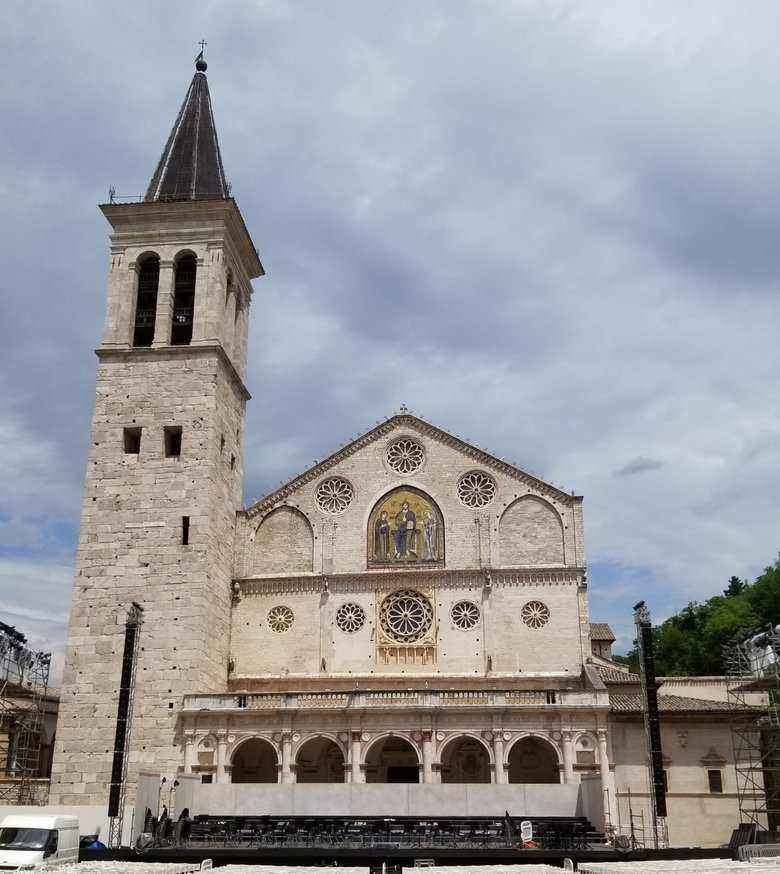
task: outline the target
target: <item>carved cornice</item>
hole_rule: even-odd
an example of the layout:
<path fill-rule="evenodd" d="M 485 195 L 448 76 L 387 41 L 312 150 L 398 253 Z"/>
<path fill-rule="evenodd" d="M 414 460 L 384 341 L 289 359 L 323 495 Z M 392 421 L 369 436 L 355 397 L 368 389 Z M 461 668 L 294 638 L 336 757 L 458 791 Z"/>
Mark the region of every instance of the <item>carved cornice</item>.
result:
<path fill-rule="evenodd" d="M 157 347 L 133 347 L 129 345 L 118 347 L 101 346 L 96 349 L 95 353 L 101 362 L 105 360 L 122 360 L 126 361 L 149 360 L 170 357 L 217 355 L 227 371 L 230 379 L 241 396 L 246 401 L 251 400 L 251 395 L 238 372 L 220 343 L 216 342 L 210 342 L 201 344 L 195 343 L 187 345 L 169 345 Z"/>
<path fill-rule="evenodd" d="M 240 588 L 240 596 L 263 594 L 279 594 L 293 591 L 322 593 L 326 579 L 331 594 L 370 590 L 375 591 L 389 591 L 400 587 L 437 588 L 480 586 L 484 584 L 484 570 L 475 568 L 471 570 L 424 569 L 415 571 L 381 572 L 370 571 L 352 574 L 303 575 L 267 577 L 249 577 L 236 579 L 232 582 Z M 586 570 L 580 567 L 541 569 L 491 569 L 492 587 L 519 586 L 547 586 L 578 585 Z"/>
<path fill-rule="evenodd" d="M 242 512 L 250 518 L 279 503 L 301 487 L 324 474 L 342 461 L 385 436 L 397 428 L 408 428 L 440 443 L 455 449 L 481 465 L 517 480 L 536 492 L 546 497 L 563 501 L 568 505 L 581 502 L 581 496 L 569 494 L 555 486 L 465 441 L 410 413 L 399 413 L 344 446 L 328 457 L 262 498 Z"/>

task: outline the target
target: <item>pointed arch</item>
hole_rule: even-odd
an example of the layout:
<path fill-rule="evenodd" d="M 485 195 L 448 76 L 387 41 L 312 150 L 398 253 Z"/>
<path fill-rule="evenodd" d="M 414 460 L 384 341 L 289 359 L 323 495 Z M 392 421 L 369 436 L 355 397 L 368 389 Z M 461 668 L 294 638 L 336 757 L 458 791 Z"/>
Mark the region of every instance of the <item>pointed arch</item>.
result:
<path fill-rule="evenodd" d="M 367 530 L 367 562 L 371 566 L 442 565 L 445 559 L 445 532 L 443 515 L 438 505 L 430 495 L 421 489 L 407 485 L 400 485 L 386 492 L 374 505 L 369 515 Z"/>
<path fill-rule="evenodd" d="M 294 507 L 282 506 L 273 510 L 263 518 L 255 533 L 250 565 L 252 574 L 263 575 L 295 573 L 309 573 L 313 571 L 314 537 L 312 527 L 307 517 Z"/>
<path fill-rule="evenodd" d="M 554 507 L 543 499 L 532 495 L 526 495 L 513 502 L 502 514 L 499 524 L 499 536 L 500 564 L 505 567 L 546 565 L 551 566 L 561 566 L 565 563 L 563 527 L 560 516 Z"/>

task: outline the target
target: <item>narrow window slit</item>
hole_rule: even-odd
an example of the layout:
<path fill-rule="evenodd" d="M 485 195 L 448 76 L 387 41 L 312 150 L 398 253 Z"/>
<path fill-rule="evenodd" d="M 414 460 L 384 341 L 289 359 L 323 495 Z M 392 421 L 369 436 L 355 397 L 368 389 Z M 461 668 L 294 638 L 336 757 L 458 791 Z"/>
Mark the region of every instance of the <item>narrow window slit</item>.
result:
<path fill-rule="evenodd" d="M 182 428 L 179 426 L 164 427 L 164 448 L 166 457 L 179 457 L 181 454 L 182 440 Z"/>
<path fill-rule="evenodd" d="M 141 437 L 142 429 L 138 427 L 123 428 L 123 448 L 125 454 L 139 454 L 140 452 Z"/>

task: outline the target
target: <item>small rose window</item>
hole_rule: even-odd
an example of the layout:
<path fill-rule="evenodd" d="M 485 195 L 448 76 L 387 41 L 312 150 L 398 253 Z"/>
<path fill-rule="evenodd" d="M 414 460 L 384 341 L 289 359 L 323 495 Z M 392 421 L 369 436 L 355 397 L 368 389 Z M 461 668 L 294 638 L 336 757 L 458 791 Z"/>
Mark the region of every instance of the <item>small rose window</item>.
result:
<path fill-rule="evenodd" d="M 550 616 L 550 610 L 543 602 L 534 600 L 528 602 L 522 607 L 521 614 L 521 618 L 525 625 L 533 629 L 538 629 L 543 627 L 549 622 Z"/>
<path fill-rule="evenodd" d="M 288 606 L 280 605 L 272 608 L 269 612 L 267 618 L 269 626 L 275 633 L 283 633 L 289 631 L 293 624 L 294 620 L 294 613 Z"/>
<path fill-rule="evenodd" d="M 473 471 L 463 475 L 458 482 L 457 488 L 458 496 L 463 504 L 472 508 L 480 508 L 492 503 L 496 493 L 496 484 L 492 477 L 481 471 Z"/>
<path fill-rule="evenodd" d="M 345 510 L 351 502 L 354 494 L 352 485 L 346 479 L 339 477 L 330 477 L 319 484 L 315 493 L 315 499 L 320 510 L 329 514 L 337 514 Z"/>
<path fill-rule="evenodd" d="M 469 630 L 476 626 L 479 620 L 480 612 L 476 604 L 466 600 L 456 602 L 451 609 L 450 616 L 454 625 L 461 630 Z"/>
<path fill-rule="evenodd" d="M 355 603 L 344 603 L 336 610 L 336 622 L 340 630 L 350 634 L 356 632 L 365 624 L 365 612 L 359 604 Z"/>
<path fill-rule="evenodd" d="M 412 473 L 420 468 L 424 459 L 424 452 L 422 446 L 415 440 L 411 438 L 401 438 L 390 444 L 387 449 L 387 464 L 395 471 L 402 474 Z"/>

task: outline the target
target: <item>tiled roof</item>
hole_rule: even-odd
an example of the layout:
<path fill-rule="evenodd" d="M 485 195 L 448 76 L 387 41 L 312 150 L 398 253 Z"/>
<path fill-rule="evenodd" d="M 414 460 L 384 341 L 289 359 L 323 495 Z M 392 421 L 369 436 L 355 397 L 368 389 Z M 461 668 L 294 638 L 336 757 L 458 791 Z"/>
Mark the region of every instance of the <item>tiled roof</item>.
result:
<path fill-rule="evenodd" d="M 659 709 L 661 713 L 712 712 L 731 712 L 732 709 L 727 702 L 710 701 L 683 696 L 671 695 L 658 695 Z M 641 694 L 610 694 L 610 705 L 613 712 L 634 713 L 642 713 Z"/>
<path fill-rule="evenodd" d="M 605 622 L 590 622 L 590 636 L 592 640 L 614 642 L 616 638 L 609 624 Z"/>
<path fill-rule="evenodd" d="M 599 667 L 599 672 L 602 679 L 606 684 L 638 684 L 642 681 L 638 674 L 620 670 L 616 668 Z"/>
<path fill-rule="evenodd" d="M 145 196 L 145 201 L 168 201 L 225 199 L 229 197 L 229 188 L 225 178 L 213 115 L 204 62 L 200 58 L 196 71 Z"/>

